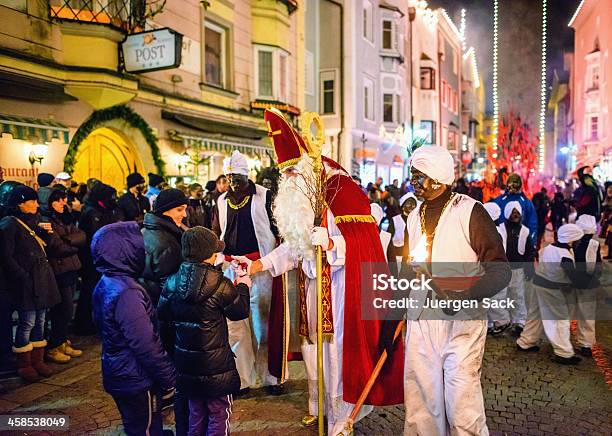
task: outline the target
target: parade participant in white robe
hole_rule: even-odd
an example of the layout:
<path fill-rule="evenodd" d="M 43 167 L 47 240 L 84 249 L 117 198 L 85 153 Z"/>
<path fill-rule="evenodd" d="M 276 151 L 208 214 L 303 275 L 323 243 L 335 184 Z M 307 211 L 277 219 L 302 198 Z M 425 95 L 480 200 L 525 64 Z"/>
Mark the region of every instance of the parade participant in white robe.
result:
<path fill-rule="evenodd" d="M 489 333 L 496 337 L 512 326 L 513 333 L 516 337 L 520 336 L 526 322 L 527 312 L 525 301 L 525 289 L 528 281 L 533 279 L 535 250 L 528 228 L 521 223 L 522 208 L 519 202 L 513 201 L 506 204 L 504 212 L 505 222 L 496 227 L 502 239 L 505 252 L 512 271 L 512 278 L 509 285 L 492 298 L 498 301 L 500 305 L 493 305 L 488 311 L 488 317 L 490 325 Z M 512 307 L 508 308 L 502 304 L 508 297 L 512 303 Z"/>
<path fill-rule="evenodd" d="M 577 322 L 576 339 L 580 347 L 580 354 L 586 357 L 592 357 L 592 347 L 595 342 L 595 319 L 597 308 L 597 291 L 600 286 L 600 279 L 603 267 L 599 242 L 594 236 L 597 229 L 597 223 L 595 217 L 591 215 L 581 215 L 575 223 L 583 230 L 584 235 L 576 244 L 574 248 L 575 264 L 580 276 L 580 283 L 575 283 L 576 299 L 576 304 L 574 316 Z"/>
<path fill-rule="evenodd" d="M 539 351 L 538 343 L 544 331 L 553 348 L 554 354 L 553 360 L 558 363 L 566 365 L 575 365 L 581 361 L 580 357 L 576 356 L 570 340 L 570 331 L 571 309 L 574 305 L 576 300 L 576 293 L 572 285 L 580 280 L 575 267 L 572 246 L 583 237 L 583 231 L 576 224 L 566 224 L 559 228 L 557 234 L 557 241 L 545 247 L 541 251 L 533 282 L 533 290 L 529 293 L 527 304 L 529 310 L 528 318 L 523 331 L 516 343 L 518 351 L 533 352 Z"/>
<path fill-rule="evenodd" d="M 271 191 L 248 180 L 249 169 L 246 157 L 238 151 L 234 151 L 225 169 L 231 188 L 217 199 L 217 212 L 213 221 L 213 229 L 225 243 L 225 252 L 226 258 L 233 255 L 245 255 L 254 260 L 269 253 L 276 247 L 277 231 L 272 217 L 271 206 Z M 262 273 L 253 278 L 253 285 L 251 289 L 251 318 L 240 321 L 228 321 L 229 342 L 236 357 L 236 365 L 241 378 L 241 389 L 255 387 L 259 382 L 265 386 L 271 386 L 272 394 L 280 394 L 277 377 L 271 375 L 268 369 L 268 328 L 271 296 L 273 280 L 269 273 Z M 226 276 L 233 278 L 232 269 L 226 269 Z"/>
<path fill-rule="evenodd" d="M 385 263 L 377 229 L 366 196 L 339 164 L 323 157 L 327 208 L 320 226 L 312 226 L 315 218 L 310 198 L 304 193 L 309 192 L 306 180 L 314 180 L 313 163 L 303 140 L 289 125 L 278 111 L 266 110 L 265 116 L 274 144 L 282 177 L 275 203 L 274 216 L 284 242 L 269 254 L 254 262 L 238 255 L 234 258 L 245 265 L 251 275 L 267 270 L 275 277 L 294 268 L 299 268 L 301 289 L 299 300 L 299 333 L 303 337 L 302 352 L 308 378 L 309 398 L 309 414 L 302 419 L 305 425 L 316 424 L 317 402 L 317 328 L 316 263 L 314 247 L 321 246 L 325 253 L 323 273 L 323 348 L 325 387 L 325 411 L 330 436 L 343 433 L 351 411 L 378 359 L 377 340 L 381 322 L 361 320 L 361 269 L 366 262 Z M 394 388 L 393 383 L 402 375 L 401 351 L 397 357 L 390 360 L 372 389 L 358 418 L 372 411 L 371 405 L 390 405 L 402 402 L 402 391 Z"/>
<path fill-rule="evenodd" d="M 467 196 L 450 192 L 454 177 L 454 161 L 446 148 L 434 146 L 421 146 L 411 157 L 411 182 L 419 199 L 423 199 L 421 206 L 410 214 L 407 222 L 411 256 L 422 257 L 434 280 L 437 295 L 428 294 L 427 289 L 413 289 L 410 294 L 418 303 L 408 310 L 405 343 L 404 393 L 406 417 L 404 435 L 488 434 L 480 378 L 486 335 L 486 314 L 480 312 L 479 319 L 457 320 L 438 309 L 423 306 L 439 300 L 480 300 L 492 296 L 508 284 L 511 274 L 499 235 L 492 220 L 480 203 Z M 398 321 L 385 321 L 380 340 L 387 352 L 393 352 L 393 332 Z"/>
<path fill-rule="evenodd" d="M 384 217 L 384 212 L 382 208 L 379 204 L 375 203 L 371 203 L 370 206 L 371 210 L 371 214 L 374 218 L 379 228 L 379 233 L 380 237 L 381 245 L 385 254 L 387 261 L 389 261 L 389 256 L 388 251 L 390 244 L 392 235 L 387 231 L 380 229 L 380 225 Z"/>

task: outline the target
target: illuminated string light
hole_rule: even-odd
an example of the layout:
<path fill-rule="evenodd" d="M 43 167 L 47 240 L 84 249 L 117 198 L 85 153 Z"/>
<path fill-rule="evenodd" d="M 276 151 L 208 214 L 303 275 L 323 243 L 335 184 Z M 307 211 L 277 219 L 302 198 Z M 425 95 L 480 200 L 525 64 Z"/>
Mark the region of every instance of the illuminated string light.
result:
<path fill-rule="evenodd" d="M 546 99 L 546 75 L 547 67 L 546 63 L 547 41 L 547 0 L 542 0 L 542 6 L 543 10 L 542 15 L 542 43 L 541 66 L 541 101 L 539 125 L 539 170 L 544 172 L 545 162 L 545 133 L 546 111 L 547 102 Z"/>
<path fill-rule="evenodd" d="M 498 0 L 494 0 L 493 29 L 493 82 L 492 89 L 493 109 L 492 138 L 493 142 L 492 146 L 493 150 L 497 150 L 498 146 L 498 133 L 499 115 L 498 92 L 498 21 L 499 7 Z M 497 153 L 493 153 L 493 157 L 496 157 Z"/>
<path fill-rule="evenodd" d="M 461 34 L 459 30 L 454 23 L 448 14 L 445 9 L 440 9 L 443 15 L 452 31 L 456 34 L 459 39 L 461 39 Z"/>
<path fill-rule="evenodd" d="M 469 58 L 473 59 L 472 60 L 472 78 L 474 85 L 475 89 L 480 87 L 480 81 L 476 57 L 475 50 L 473 46 L 470 46 L 468 50 L 464 53 L 463 58 L 465 60 Z"/>
<path fill-rule="evenodd" d="M 466 9 L 462 7 L 461 11 L 460 26 L 460 30 L 459 28 L 461 38 L 462 46 L 462 51 L 465 52 L 467 47 L 466 40 Z"/>

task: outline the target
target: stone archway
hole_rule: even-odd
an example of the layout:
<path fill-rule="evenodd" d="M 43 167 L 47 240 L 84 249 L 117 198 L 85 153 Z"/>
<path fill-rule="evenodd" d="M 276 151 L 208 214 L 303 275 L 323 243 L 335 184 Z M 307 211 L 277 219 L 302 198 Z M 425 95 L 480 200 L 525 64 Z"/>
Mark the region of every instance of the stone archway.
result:
<path fill-rule="evenodd" d="M 155 135 L 150 127 L 143 118 L 126 105 L 120 105 L 94 112 L 79 128 L 72 139 L 64 161 L 64 170 L 72 174 L 75 180 L 82 182 L 87 181 L 78 178 L 97 173 L 101 177 L 109 179 L 101 181 L 110 184 L 120 190 L 125 187 L 125 176 L 121 183 L 118 178 L 135 170 L 141 172 L 144 176 L 150 171 L 163 175 L 165 164 L 161 158 Z M 111 168 L 113 164 L 118 166 L 115 170 Z M 84 160 L 88 160 L 87 167 Z M 77 170 L 77 176 L 73 174 Z"/>

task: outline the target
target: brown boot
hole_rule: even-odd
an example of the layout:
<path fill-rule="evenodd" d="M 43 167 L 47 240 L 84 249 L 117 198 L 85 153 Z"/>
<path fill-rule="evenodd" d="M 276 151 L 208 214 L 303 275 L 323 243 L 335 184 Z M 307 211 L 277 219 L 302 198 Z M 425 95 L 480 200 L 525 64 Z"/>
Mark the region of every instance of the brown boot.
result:
<path fill-rule="evenodd" d="M 44 360 L 45 348 L 47 344 L 46 340 L 38 341 L 32 343 L 33 348 L 32 353 L 32 367 L 43 377 L 49 377 L 55 373 L 50 367 L 45 364 Z"/>
<path fill-rule="evenodd" d="M 74 348 L 70 340 L 67 340 L 63 345 L 63 353 L 71 357 L 80 357 L 83 353 L 83 351 L 78 349 Z"/>
<path fill-rule="evenodd" d="M 32 367 L 31 356 L 32 350 L 33 348 L 31 343 L 27 345 L 19 348 L 13 347 L 12 349 L 15 355 L 18 371 L 17 371 L 20 377 L 29 382 L 32 383 L 39 381 L 40 377 L 37 371 Z"/>
<path fill-rule="evenodd" d="M 64 344 L 60 345 L 60 346 L 53 348 L 47 350 L 46 360 L 50 362 L 62 364 L 69 363 L 72 357 L 64 353 Z"/>

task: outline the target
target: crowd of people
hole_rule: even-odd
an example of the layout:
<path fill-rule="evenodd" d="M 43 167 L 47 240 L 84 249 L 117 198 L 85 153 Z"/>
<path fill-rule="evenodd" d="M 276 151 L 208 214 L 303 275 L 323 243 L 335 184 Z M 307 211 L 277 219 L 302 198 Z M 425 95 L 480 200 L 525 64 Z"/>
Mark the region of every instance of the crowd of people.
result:
<path fill-rule="evenodd" d="M 434 433 L 447 425 L 481 434 L 486 425 L 478 371 L 445 366 L 437 351 L 455 345 L 461 358 L 480 368 L 485 338 L 512 331 L 519 351 L 535 352 L 543 332 L 553 346 L 555 362 L 576 365 L 579 361 L 570 342 L 571 307 L 578 306 L 578 339 L 582 356 L 589 356 L 595 339 L 593 298 L 582 298 L 580 290 L 599 287 L 603 258 L 597 236 L 612 246 L 612 181 L 602 189 L 585 167 L 578 171 L 579 187 L 573 192 L 559 187 L 551 199 L 545 188 L 528 199 L 519 175 L 510 173 L 498 197 L 480 183 L 454 182 L 454 163 L 445 150 L 427 146 L 412 158 L 411 179 L 383 186 L 382 177 L 365 187 L 331 160 L 323 161 L 330 177 L 343 191 L 326 200 L 327 208 L 316 227 L 309 198 L 301 199 L 307 163 L 298 144 L 288 148 L 287 137 L 296 137 L 282 121 L 271 117 L 281 133 L 275 142 L 279 166 L 261 170 L 256 184 L 250 180 L 246 157 L 235 151 L 222 175 L 204 184 L 185 185 L 181 178 L 171 188 L 162 175 L 130 173 L 121 196 L 113 187 L 93 178 L 80 185 L 66 173 L 38 175 L 38 190 L 9 180 L 0 184 L 0 301 L 1 369 L 15 369 L 24 380 L 34 383 L 54 374 L 47 362 L 63 364 L 83 355 L 69 335 L 101 334 L 103 387 L 115 399 L 127 434 L 162 434 L 162 409 L 174 407 L 177 434 L 228 434 L 233 396 L 263 385 L 272 395 L 283 395 L 288 374 L 288 316 L 283 291 L 286 287 L 285 273 L 296 270 L 300 318 L 301 352 L 308 375 L 309 409 L 302 424 L 313 425 L 317 418 L 315 283 L 316 271 L 312 248 L 319 245 L 326 254 L 327 304 L 325 335 L 341 339 L 325 341 L 327 418 L 330 435 L 344 431 L 351 408 L 380 350 L 386 350 L 391 360 L 359 416 L 367 414 L 375 406 L 402 402 L 401 389 L 389 389 L 405 366 L 406 429 L 419 433 Z M 472 285 L 460 297 L 512 299 L 518 303 L 514 310 L 490 309 L 486 320 L 475 320 L 464 337 L 455 336 L 452 321 L 423 318 L 421 311 L 408 320 L 405 345 L 394 341 L 398 320 L 386 320 L 361 329 L 363 320 L 343 315 L 359 309 L 360 265 L 386 259 L 398 275 L 415 250 L 422 235 L 426 235 L 430 262 L 450 260 L 440 249 L 439 239 L 458 253 L 454 261 L 483 263 L 487 285 Z M 465 382 L 462 389 L 444 382 L 448 371 Z M 462 397 L 475 399 L 468 412 L 461 411 Z M 460 298 L 450 289 L 436 289 L 446 299 Z M 424 343 L 432 345 L 428 354 L 410 352 Z M 433 379 L 440 385 L 435 393 L 423 390 Z M 548 223 L 552 240 L 545 243 Z M 353 370 L 342 371 L 348 360 Z M 441 410 L 435 417 L 424 411 Z"/>

